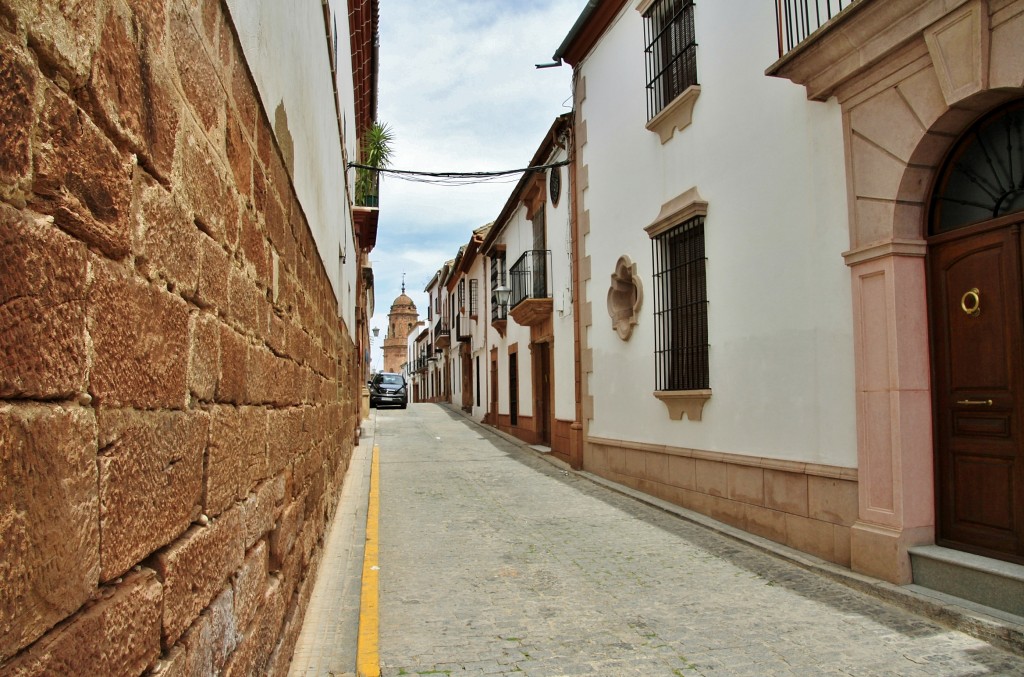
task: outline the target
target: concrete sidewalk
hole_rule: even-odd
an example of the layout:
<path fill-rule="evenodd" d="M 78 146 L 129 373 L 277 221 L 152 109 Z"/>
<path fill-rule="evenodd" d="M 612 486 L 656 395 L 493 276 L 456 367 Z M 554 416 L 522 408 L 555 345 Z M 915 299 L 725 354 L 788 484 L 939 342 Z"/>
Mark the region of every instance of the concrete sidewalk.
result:
<path fill-rule="evenodd" d="M 362 434 L 347 471 L 340 500 L 325 542 L 323 557 L 289 671 L 291 677 L 351 676 L 356 674 L 356 649 L 359 621 L 361 577 L 365 543 L 367 508 L 372 453 L 376 431 L 375 409 L 362 423 Z"/>

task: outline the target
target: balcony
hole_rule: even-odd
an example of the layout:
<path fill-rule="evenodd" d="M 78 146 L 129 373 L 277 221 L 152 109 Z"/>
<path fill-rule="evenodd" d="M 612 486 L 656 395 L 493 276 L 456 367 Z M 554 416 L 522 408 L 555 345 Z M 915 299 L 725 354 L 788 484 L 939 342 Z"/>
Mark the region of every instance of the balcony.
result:
<path fill-rule="evenodd" d="M 457 342 L 471 342 L 472 338 L 472 333 L 473 321 L 469 318 L 459 314 L 455 319 L 455 336 Z"/>
<path fill-rule="evenodd" d="M 793 50 L 823 26 L 831 21 L 847 8 L 859 1 L 857 0 L 776 0 L 776 12 L 779 58 Z"/>
<path fill-rule="evenodd" d="M 434 327 L 434 345 L 435 349 L 441 349 L 449 347 L 451 342 L 450 337 L 450 329 L 447 321 L 440 317 Z"/>
<path fill-rule="evenodd" d="M 547 250 L 531 250 L 524 253 L 509 270 L 511 286 L 510 308 L 509 313 L 517 323 L 523 326 L 535 326 L 541 324 L 551 317 L 553 308 L 549 270 L 551 269 L 551 252 Z"/>

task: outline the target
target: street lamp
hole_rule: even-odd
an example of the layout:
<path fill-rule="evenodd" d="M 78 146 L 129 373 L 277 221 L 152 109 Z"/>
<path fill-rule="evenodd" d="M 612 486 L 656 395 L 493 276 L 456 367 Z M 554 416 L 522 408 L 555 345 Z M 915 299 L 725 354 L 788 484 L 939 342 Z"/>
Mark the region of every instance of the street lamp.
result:
<path fill-rule="evenodd" d="M 501 307 L 507 308 L 510 300 L 511 290 L 503 284 L 493 290 L 497 304 Z"/>
<path fill-rule="evenodd" d="M 372 332 L 374 337 L 378 337 L 380 332 L 380 328 L 378 327 L 373 327 Z"/>

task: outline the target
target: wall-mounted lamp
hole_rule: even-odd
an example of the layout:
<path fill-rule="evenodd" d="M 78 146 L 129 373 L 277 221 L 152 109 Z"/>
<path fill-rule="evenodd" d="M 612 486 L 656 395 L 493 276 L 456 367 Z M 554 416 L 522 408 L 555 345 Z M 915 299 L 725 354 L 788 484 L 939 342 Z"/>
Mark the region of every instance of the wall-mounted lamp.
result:
<path fill-rule="evenodd" d="M 503 284 L 495 289 L 494 290 L 495 299 L 499 307 L 507 308 L 510 300 L 511 290 Z"/>
<path fill-rule="evenodd" d="M 378 327 L 373 327 L 372 332 L 374 337 L 378 337 L 380 332 L 380 328 Z"/>

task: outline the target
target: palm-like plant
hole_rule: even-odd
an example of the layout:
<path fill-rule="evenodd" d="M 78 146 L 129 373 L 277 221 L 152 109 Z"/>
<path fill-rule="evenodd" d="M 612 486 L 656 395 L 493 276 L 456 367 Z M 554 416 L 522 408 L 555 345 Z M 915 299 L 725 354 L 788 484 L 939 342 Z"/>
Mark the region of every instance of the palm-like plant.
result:
<path fill-rule="evenodd" d="M 392 130 L 386 123 L 374 122 L 365 134 L 362 150 L 362 164 L 374 169 L 358 169 L 356 183 L 356 204 L 362 206 L 377 207 L 379 203 L 378 196 L 379 174 L 377 170 L 386 168 L 390 165 L 392 149 L 391 145 L 394 139 Z"/>

